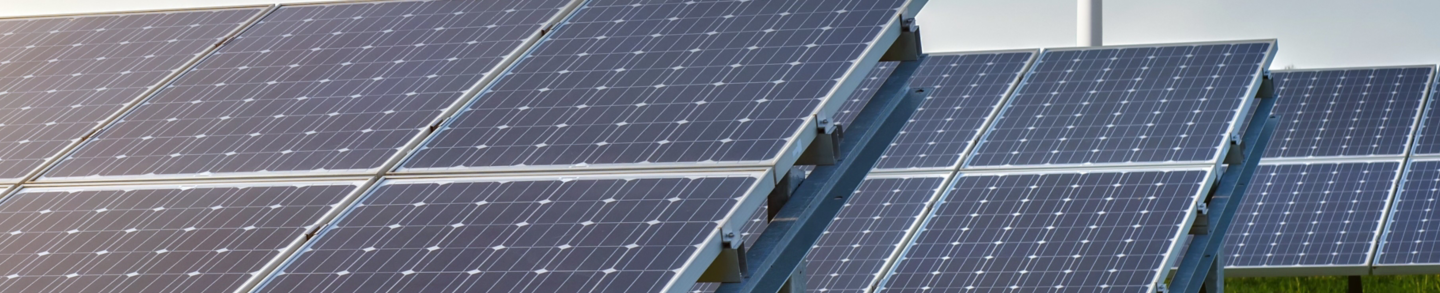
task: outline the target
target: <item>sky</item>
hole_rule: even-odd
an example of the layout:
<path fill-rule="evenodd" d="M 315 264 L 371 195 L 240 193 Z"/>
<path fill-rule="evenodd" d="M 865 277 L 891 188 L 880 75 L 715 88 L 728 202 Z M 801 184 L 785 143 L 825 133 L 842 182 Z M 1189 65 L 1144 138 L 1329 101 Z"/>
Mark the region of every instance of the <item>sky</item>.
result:
<path fill-rule="evenodd" d="M 1430 0 L 1217 0 L 1192 1 L 1170 0 L 1109 0 L 1104 3 L 1104 42 L 1108 45 L 1263 39 L 1279 39 L 1279 53 L 1273 63 L 1274 68 L 1322 68 L 1433 64 L 1440 63 L 1440 23 L 1433 15 L 1440 10 L 1440 1 Z M 942 52 L 1075 46 L 1076 0 L 931 0 L 917 17 L 922 29 L 922 38 L 927 52 Z M 301 2 L 280 0 L 0 0 L 0 16 L 59 14 Z"/>

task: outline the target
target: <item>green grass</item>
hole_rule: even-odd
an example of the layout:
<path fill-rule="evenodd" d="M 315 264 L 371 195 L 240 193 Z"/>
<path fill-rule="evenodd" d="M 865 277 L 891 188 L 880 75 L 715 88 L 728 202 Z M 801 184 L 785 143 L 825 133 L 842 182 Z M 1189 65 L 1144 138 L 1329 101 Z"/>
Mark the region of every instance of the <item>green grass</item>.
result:
<path fill-rule="evenodd" d="M 1225 291 L 1236 293 L 1271 293 L 1275 292 L 1336 293 L 1345 293 L 1348 287 L 1347 277 L 1265 277 L 1261 278 L 1227 278 Z M 1401 292 L 1440 292 L 1440 275 L 1411 275 L 1407 276 L 1364 276 L 1363 280 L 1365 292 L 1370 293 Z"/>

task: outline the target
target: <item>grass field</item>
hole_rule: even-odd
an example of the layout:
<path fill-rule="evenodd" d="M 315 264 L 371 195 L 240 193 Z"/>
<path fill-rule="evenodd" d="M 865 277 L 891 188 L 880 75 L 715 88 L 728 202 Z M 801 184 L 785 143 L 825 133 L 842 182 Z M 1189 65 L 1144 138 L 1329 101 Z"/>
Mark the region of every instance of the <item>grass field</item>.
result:
<path fill-rule="evenodd" d="M 1279 292 L 1332 293 L 1344 293 L 1348 287 L 1347 277 L 1267 277 L 1263 278 L 1226 278 L 1225 291 L 1235 293 L 1266 293 Z M 1440 276 L 1434 275 L 1421 275 L 1419 276 L 1367 276 L 1363 277 L 1364 288 L 1366 293 L 1410 292 L 1440 292 Z"/>

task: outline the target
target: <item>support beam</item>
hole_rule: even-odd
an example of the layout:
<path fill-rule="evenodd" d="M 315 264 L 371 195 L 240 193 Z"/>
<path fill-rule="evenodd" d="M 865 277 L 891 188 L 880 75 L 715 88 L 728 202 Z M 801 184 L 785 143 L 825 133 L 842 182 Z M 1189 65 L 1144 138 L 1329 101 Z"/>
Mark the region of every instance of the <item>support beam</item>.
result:
<path fill-rule="evenodd" d="M 1348 276 L 1348 293 L 1364 293 L 1363 280 L 1362 276 Z"/>
<path fill-rule="evenodd" d="M 799 267 L 804 265 L 803 261 L 808 251 L 863 180 L 927 95 L 927 89 L 908 89 L 909 79 L 917 70 L 924 58 L 923 55 L 913 61 L 902 61 L 872 99 L 861 111 L 852 124 L 845 128 L 845 134 L 840 141 L 840 156 L 834 165 L 816 167 L 792 195 L 789 200 L 778 212 L 767 228 L 747 252 L 747 274 L 740 283 L 725 283 L 716 291 L 725 293 L 748 292 L 778 292 L 785 287 Z"/>
<path fill-rule="evenodd" d="M 1175 293 L 1201 292 L 1214 293 L 1223 293 L 1223 274 L 1224 264 L 1222 255 L 1225 237 L 1234 214 L 1242 202 L 1248 185 L 1279 121 L 1279 117 L 1270 114 L 1275 104 L 1273 82 L 1266 76 L 1256 96 L 1259 103 L 1255 109 L 1242 139 L 1232 141 L 1230 152 L 1240 152 L 1243 157 L 1242 164 L 1231 164 L 1222 175 L 1207 203 L 1209 212 L 1206 218 L 1208 234 L 1193 234 L 1190 245 L 1182 259 L 1178 270 L 1166 289 L 1160 290 Z"/>

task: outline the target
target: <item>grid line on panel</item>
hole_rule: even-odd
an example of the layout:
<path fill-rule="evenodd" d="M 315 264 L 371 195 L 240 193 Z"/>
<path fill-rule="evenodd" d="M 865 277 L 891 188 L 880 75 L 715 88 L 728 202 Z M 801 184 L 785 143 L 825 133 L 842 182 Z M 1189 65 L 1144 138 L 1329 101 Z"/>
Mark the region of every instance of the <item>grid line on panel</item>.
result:
<path fill-rule="evenodd" d="M 1272 73 L 1276 88 L 1277 103 L 1273 112 L 1285 118 L 1272 141 L 1277 145 L 1266 150 L 1266 158 L 1287 158 L 1349 156 L 1405 155 L 1411 139 L 1411 131 L 1420 113 L 1434 67 L 1409 67 L 1405 68 L 1361 68 L 1325 70 L 1279 71 Z"/>
<path fill-rule="evenodd" d="M 1381 226 L 1400 172 L 1401 162 L 1378 162 L 1366 163 L 1354 162 L 1350 163 L 1315 163 L 1260 166 L 1244 201 L 1236 212 L 1233 226 L 1226 238 L 1227 267 L 1256 267 L 1279 268 L 1302 266 L 1368 266 L 1375 243 L 1381 231 Z"/>
<path fill-rule="evenodd" d="M 18 182 L 47 165 L 131 105 L 136 100 L 149 92 L 208 51 L 211 47 L 241 28 L 264 10 L 254 8 L 133 14 L 110 14 L 0 20 L 0 75 L 0 96 L 6 101 L 0 107 L 6 114 L 0 115 L 0 125 L 6 129 L 0 137 L 0 172 L 0 177 Z"/>
<path fill-rule="evenodd" d="M 272 174 L 325 174 L 367 172 L 384 166 L 432 124 L 441 120 L 440 114 L 457 105 L 480 80 L 494 72 L 569 4 L 570 0 L 516 1 L 368 2 L 280 7 L 225 45 L 88 142 L 45 175 L 45 179 L 82 180 L 100 177 L 185 178 L 203 176 L 248 176 Z"/>
<path fill-rule="evenodd" d="M 1114 48 L 1051 50 L 1043 52 L 968 160 L 967 167 L 1005 168 L 1019 166 L 1090 166 L 1095 164 L 1213 162 L 1226 147 L 1226 141 L 1255 93 L 1257 84 L 1274 50 L 1274 41 L 1155 45 Z"/>
<path fill-rule="evenodd" d="M 0 288 L 8 292 L 223 292 L 241 289 L 290 248 L 292 244 L 314 228 L 321 216 L 329 213 L 357 189 L 357 184 L 325 183 L 313 185 L 270 185 L 170 187 L 96 187 L 75 189 L 49 188 L 21 189 L 0 204 L 0 228 L 8 232 L 0 235 L 0 261 L 7 264 L 1 273 Z"/>
<path fill-rule="evenodd" d="M 608 179 L 581 178 L 550 181 L 451 182 L 393 181 L 379 185 L 329 226 L 258 288 L 258 292 L 406 292 L 429 291 L 584 292 L 653 292 L 672 285 L 685 264 L 717 234 L 720 223 L 759 180 L 755 176 L 721 176 Z"/>
<path fill-rule="evenodd" d="M 529 166 L 535 168 L 566 168 L 575 166 L 651 164 L 742 163 L 776 160 L 792 141 L 834 93 L 859 77 L 847 77 L 854 68 L 870 68 L 861 63 L 877 57 L 875 42 L 895 20 L 904 1 L 700 1 L 653 3 L 618 1 L 588 1 L 544 39 L 530 53 L 405 161 L 402 170 Z"/>
<path fill-rule="evenodd" d="M 988 175 L 957 175 L 944 198 L 937 202 L 926 221 L 881 285 L 880 292 L 905 292 L 921 290 L 994 292 L 1053 290 L 1111 292 L 1128 292 L 1152 290 L 1154 285 L 1162 281 L 1164 267 L 1191 215 L 1200 194 L 1208 189 L 1210 173 L 1202 170 L 1182 171 L 1153 171 Z"/>

